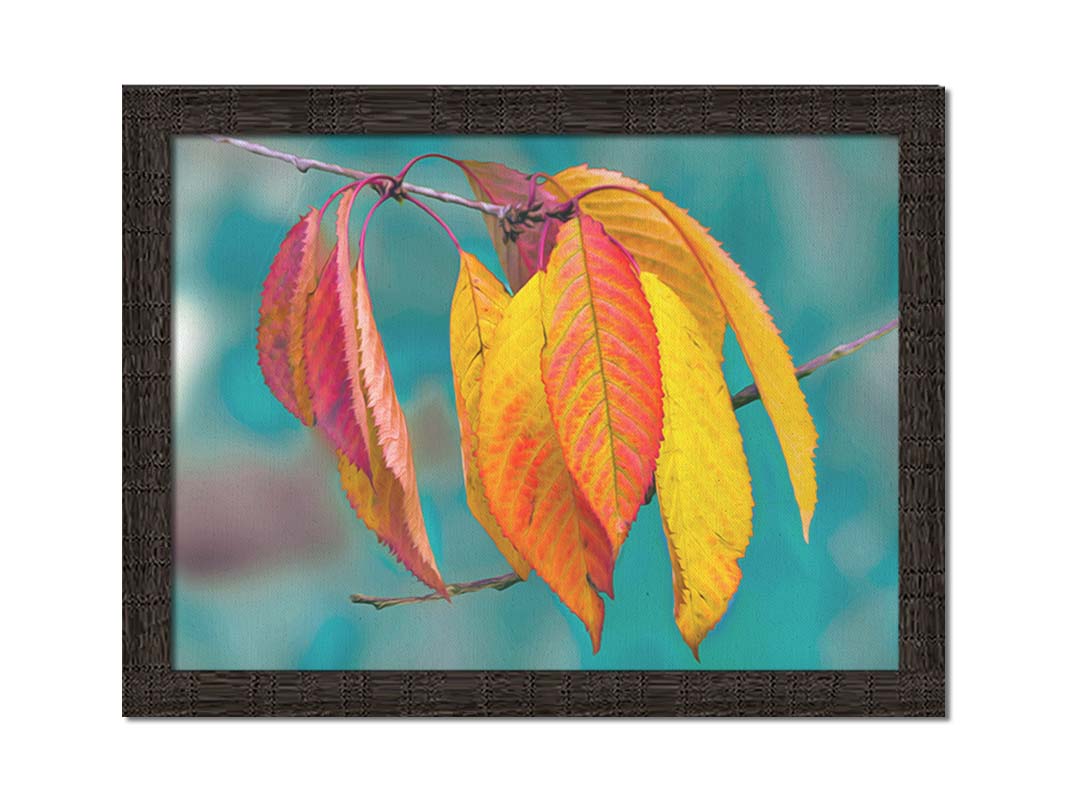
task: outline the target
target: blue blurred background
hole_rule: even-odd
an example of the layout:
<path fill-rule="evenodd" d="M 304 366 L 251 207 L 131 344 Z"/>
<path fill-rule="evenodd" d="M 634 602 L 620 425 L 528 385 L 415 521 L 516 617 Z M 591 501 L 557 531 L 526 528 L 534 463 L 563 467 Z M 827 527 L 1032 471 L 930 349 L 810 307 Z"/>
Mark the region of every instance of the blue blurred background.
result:
<path fill-rule="evenodd" d="M 618 562 L 615 601 L 608 601 L 602 651 L 593 656 L 587 634 L 538 578 L 510 589 L 379 611 L 349 603 L 348 594 L 403 595 L 427 591 L 389 557 L 346 504 L 331 453 L 272 397 L 259 372 L 255 344 L 260 287 L 278 245 L 299 214 L 323 201 L 344 179 L 289 166 L 200 138 L 174 139 L 174 435 L 176 495 L 173 661 L 181 669 L 895 669 L 897 662 L 897 334 L 895 332 L 802 382 L 820 437 L 816 460 L 821 496 L 806 546 L 784 461 L 761 404 L 738 411 L 753 480 L 755 534 L 743 562 L 743 581 L 724 619 L 706 638 L 697 664 L 675 628 L 669 561 L 655 501 L 642 509 Z M 657 188 L 708 226 L 760 288 L 798 364 L 897 316 L 897 146 L 891 137 L 410 137 L 280 137 L 255 139 L 273 147 L 366 170 L 395 172 L 413 155 L 433 151 L 551 173 L 580 162 L 616 169 Z M 457 269 L 455 250 L 439 228 L 414 208 L 387 204 L 376 216 L 367 239 L 367 265 L 375 311 L 413 439 L 419 485 L 429 533 L 445 580 L 461 581 L 501 574 L 509 568 L 466 508 L 449 360 L 448 312 Z M 434 204 L 465 246 L 488 265 L 497 262 L 481 216 L 463 208 Z M 415 167 L 411 181 L 471 196 L 461 173 L 449 164 L 430 162 Z M 726 353 L 726 378 L 735 392 L 751 379 L 732 338 Z"/>

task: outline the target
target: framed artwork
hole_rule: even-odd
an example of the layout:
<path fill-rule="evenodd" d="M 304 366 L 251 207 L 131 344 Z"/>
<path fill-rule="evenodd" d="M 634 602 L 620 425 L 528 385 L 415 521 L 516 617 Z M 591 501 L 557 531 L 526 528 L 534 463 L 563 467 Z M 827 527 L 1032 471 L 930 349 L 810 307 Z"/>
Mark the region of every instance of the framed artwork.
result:
<path fill-rule="evenodd" d="M 945 715 L 945 96 L 939 87 L 313 87 L 125 87 L 123 103 L 123 714 L 133 716 L 938 716 Z"/>

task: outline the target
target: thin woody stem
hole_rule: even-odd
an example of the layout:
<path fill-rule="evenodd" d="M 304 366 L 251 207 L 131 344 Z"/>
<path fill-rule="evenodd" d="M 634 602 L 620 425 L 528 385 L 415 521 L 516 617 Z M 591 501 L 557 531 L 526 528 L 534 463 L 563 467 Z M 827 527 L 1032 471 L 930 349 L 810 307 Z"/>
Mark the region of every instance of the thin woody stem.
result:
<path fill-rule="evenodd" d="M 504 590 L 523 580 L 516 573 L 512 572 L 499 576 L 462 583 L 453 583 L 446 586 L 450 597 L 492 588 L 500 591 Z M 418 596 L 385 598 L 354 594 L 350 597 L 352 603 L 372 605 L 379 610 L 390 607 L 445 599 L 439 592 Z"/>
<path fill-rule="evenodd" d="M 854 341 L 837 346 L 830 351 L 807 362 L 796 369 L 796 374 L 799 380 L 806 377 L 821 367 L 855 352 L 871 342 L 885 335 L 898 327 L 899 319 L 893 319 L 892 321 Z M 752 384 L 732 395 L 733 408 L 738 409 L 755 401 L 760 398 L 759 391 L 756 385 Z"/>
<path fill-rule="evenodd" d="M 899 326 L 899 319 L 895 319 L 855 340 L 838 346 L 826 353 L 807 362 L 796 369 L 798 379 L 805 378 L 827 364 L 854 353 L 871 342 L 884 336 Z M 516 573 L 512 572 L 500 576 L 447 585 L 449 596 L 471 593 L 490 588 L 502 591 L 523 581 Z M 350 598 L 352 603 L 371 605 L 379 610 L 395 606 L 408 605 L 444 599 L 439 593 L 417 596 L 385 598 L 354 594 Z M 732 396 L 733 407 L 737 409 L 761 399 L 756 385 L 749 385 Z"/>
<path fill-rule="evenodd" d="M 229 144 L 251 153 L 289 163 L 301 172 L 315 170 L 345 176 L 357 181 L 362 181 L 376 174 L 279 151 L 269 147 L 238 138 L 225 136 L 211 136 L 211 140 L 224 144 Z M 397 196 L 410 195 L 419 195 L 442 202 L 463 206 L 502 219 L 507 215 L 509 206 L 488 203 L 472 200 L 455 194 L 404 182 L 394 189 Z"/>

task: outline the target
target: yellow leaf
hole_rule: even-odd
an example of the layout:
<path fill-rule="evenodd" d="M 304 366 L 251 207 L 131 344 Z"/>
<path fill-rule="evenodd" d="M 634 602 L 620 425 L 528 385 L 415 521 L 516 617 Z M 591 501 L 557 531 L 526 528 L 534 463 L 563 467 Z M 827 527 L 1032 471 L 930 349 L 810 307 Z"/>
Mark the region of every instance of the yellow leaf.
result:
<path fill-rule="evenodd" d="M 474 516 L 484 528 L 513 569 L 525 580 L 531 567 L 518 553 L 504 535 L 489 509 L 482 480 L 475 462 L 479 421 L 478 408 L 487 347 L 511 298 L 499 280 L 473 255 L 465 252 L 461 256 L 460 270 L 452 302 L 450 325 L 452 365 L 468 504 Z"/>
<path fill-rule="evenodd" d="M 701 336 L 717 354 L 722 348 L 722 315 L 733 329 L 780 442 L 800 512 L 805 541 L 818 496 L 814 462 L 817 434 L 795 374 L 792 359 L 757 289 L 715 239 L 685 211 L 645 185 L 616 172 L 579 165 L 557 175 L 547 185 L 563 199 L 595 186 L 611 185 L 623 188 L 595 192 L 579 201 L 583 212 L 599 220 L 633 255 L 641 270 L 655 275 L 678 295 L 697 321 Z"/>
<path fill-rule="evenodd" d="M 661 345 L 664 398 L 664 437 L 656 467 L 657 493 L 672 565 L 675 600 L 675 617 L 680 632 L 698 660 L 700 642 L 721 618 L 742 577 L 737 561 L 743 556 L 752 532 L 752 499 L 748 467 L 730 395 L 721 370 L 721 353 L 710 351 L 699 331 L 699 323 L 676 294 L 651 274 L 645 273 L 640 278 L 652 312 Z"/>

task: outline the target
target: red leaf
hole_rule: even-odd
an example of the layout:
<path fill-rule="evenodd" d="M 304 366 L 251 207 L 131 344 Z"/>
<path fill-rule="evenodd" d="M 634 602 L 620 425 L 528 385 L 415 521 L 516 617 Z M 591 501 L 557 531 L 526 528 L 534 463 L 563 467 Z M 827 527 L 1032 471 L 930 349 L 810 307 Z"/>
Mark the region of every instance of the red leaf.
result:
<path fill-rule="evenodd" d="M 309 385 L 317 419 L 338 454 L 341 481 L 351 504 L 370 529 L 419 580 L 447 597 L 447 591 L 429 544 L 416 483 L 414 465 L 406 422 L 398 400 L 379 332 L 374 320 L 362 255 L 358 259 L 355 270 L 350 270 L 349 219 L 355 193 L 349 190 L 340 196 L 337 226 L 337 245 L 309 305 L 306 341 Z"/>
<path fill-rule="evenodd" d="M 583 215 L 566 223 L 561 229 L 543 280 L 542 311 L 545 339 L 541 362 L 548 404 L 568 468 L 601 524 L 610 536 L 617 555 L 651 483 L 662 434 L 663 402 L 659 347 L 652 315 L 631 256 L 606 233 L 601 223 Z"/>
<path fill-rule="evenodd" d="M 508 230 L 499 218 L 484 214 L 487 226 L 512 292 L 517 292 L 538 269 L 541 223 L 523 226 L 516 230 Z M 478 200 L 498 205 L 526 206 L 530 198 L 530 180 L 528 176 L 503 165 L 489 162 L 463 161 L 470 184 Z M 534 203 L 549 206 L 557 204 L 556 198 L 541 186 L 535 186 L 533 195 Z M 545 253 L 551 252 L 560 223 L 549 218 L 544 224 L 548 225 Z"/>
<path fill-rule="evenodd" d="M 312 424 L 314 415 L 306 382 L 303 335 L 309 293 L 314 279 L 315 269 L 321 265 L 320 221 L 318 211 L 312 210 L 298 221 L 286 236 L 269 270 L 263 289 L 257 345 L 260 366 L 267 385 L 278 400 L 292 413 L 306 425 Z"/>
<path fill-rule="evenodd" d="M 368 441 L 367 403 L 362 390 L 359 373 L 360 355 L 356 327 L 354 300 L 355 289 L 349 267 L 348 221 L 354 194 L 346 191 L 340 198 L 338 213 L 338 240 L 308 305 L 304 342 L 307 366 L 307 377 L 311 400 L 317 422 L 331 445 L 346 457 L 348 461 L 369 474 L 371 469 Z"/>
<path fill-rule="evenodd" d="M 415 577 L 445 596 L 449 594 L 437 567 L 427 534 L 417 486 L 411 445 L 406 420 L 395 392 L 395 387 L 380 335 L 373 317 L 362 254 L 354 272 L 356 325 L 358 335 L 361 385 L 370 414 L 368 435 L 371 469 L 365 472 L 353 465 L 339 452 L 339 467 L 343 486 L 353 506 L 367 525 Z"/>

